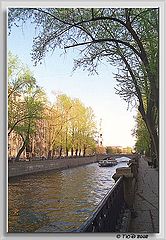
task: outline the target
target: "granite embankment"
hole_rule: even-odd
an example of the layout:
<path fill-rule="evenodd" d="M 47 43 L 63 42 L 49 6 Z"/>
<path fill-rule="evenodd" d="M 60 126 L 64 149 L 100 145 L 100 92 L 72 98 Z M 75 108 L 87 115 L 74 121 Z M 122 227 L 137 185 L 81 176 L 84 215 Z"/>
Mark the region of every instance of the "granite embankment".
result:
<path fill-rule="evenodd" d="M 12 177 L 39 172 L 51 170 L 58 170 L 70 168 L 79 166 L 92 163 L 97 162 L 97 160 L 96 156 L 92 156 L 88 157 L 84 157 L 72 158 L 67 158 L 51 160 L 39 160 L 37 161 L 11 162 L 8 164 L 8 177 Z"/>

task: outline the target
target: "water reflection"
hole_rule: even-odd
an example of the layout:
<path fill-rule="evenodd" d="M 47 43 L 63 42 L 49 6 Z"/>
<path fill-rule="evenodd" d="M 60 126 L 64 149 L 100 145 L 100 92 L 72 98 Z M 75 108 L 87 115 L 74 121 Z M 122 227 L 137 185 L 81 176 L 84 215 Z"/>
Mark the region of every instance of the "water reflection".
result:
<path fill-rule="evenodd" d="M 33 232 L 49 224 L 55 225 L 61 231 L 71 231 L 79 227 L 90 215 L 114 183 L 112 176 L 114 174 L 117 167 L 127 166 L 126 162 L 120 162 L 117 166 L 104 168 L 98 167 L 97 163 L 66 170 L 58 171 L 54 171 L 20 177 L 18 177 L 9 181 L 8 195 L 9 199 L 8 206 L 8 228 L 9 232 Z"/>

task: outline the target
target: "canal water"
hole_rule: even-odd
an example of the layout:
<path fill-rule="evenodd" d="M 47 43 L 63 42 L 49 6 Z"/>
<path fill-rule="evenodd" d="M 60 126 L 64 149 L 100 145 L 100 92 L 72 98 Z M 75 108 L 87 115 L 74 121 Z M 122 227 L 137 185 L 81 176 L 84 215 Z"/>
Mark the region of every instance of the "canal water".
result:
<path fill-rule="evenodd" d="M 81 224 L 86 221 L 88 217 L 92 214 L 97 206 L 114 184 L 112 177 L 115 172 L 117 167 L 126 167 L 128 163 L 123 161 L 118 163 L 115 167 L 99 167 L 97 163 L 95 163 L 75 168 L 57 171 L 52 171 L 19 177 L 9 180 L 8 195 L 8 232 L 31 232 L 40 231 L 42 228 L 51 224 L 59 232 L 70 232 L 80 227 Z M 123 157 L 123 158 L 117 160 L 130 160 Z"/>

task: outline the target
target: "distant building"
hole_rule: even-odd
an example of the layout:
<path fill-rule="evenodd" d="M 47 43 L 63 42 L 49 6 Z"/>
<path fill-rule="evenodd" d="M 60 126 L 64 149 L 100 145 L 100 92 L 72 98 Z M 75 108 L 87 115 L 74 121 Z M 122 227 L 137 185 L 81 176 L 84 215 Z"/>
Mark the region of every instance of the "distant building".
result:
<path fill-rule="evenodd" d="M 9 158 L 16 157 L 18 152 L 21 147 L 22 143 L 22 140 L 20 136 L 14 131 L 12 131 L 9 137 L 8 142 L 8 156 Z M 21 156 L 21 157 L 25 158 L 26 156 L 26 152 L 24 151 Z"/>

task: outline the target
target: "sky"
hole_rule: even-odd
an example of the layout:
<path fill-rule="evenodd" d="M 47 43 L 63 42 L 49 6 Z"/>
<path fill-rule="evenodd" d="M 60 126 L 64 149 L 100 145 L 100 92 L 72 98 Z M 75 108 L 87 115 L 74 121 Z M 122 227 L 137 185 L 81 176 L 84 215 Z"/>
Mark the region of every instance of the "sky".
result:
<path fill-rule="evenodd" d="M 99 129 L 99 123 L 102 118 L 102 123 L 101 125 L 103 137 L 103 146 L 134 146 L 135 139 L 131 134 L 132 130 L 135 126 L 135 121 L 133 116 L 136 114 L 136 109 L 130 109 L 127 111 L 128 104 L 115 93 L 116 82 L 112 74 L 116 72 L 116 68 L 104 62 L 98 67 L 98 75 L 88 75 L 88 72 L 78 68 L 73 74 L 73 60 L 78 55 L 78 51 L 75 49 L 71 49 L 64 55 L 62 49 L 56 49 L 53 54 L 51 52 L 47 54 L 42 64 L 35 66 L 31 59 L 31 55 L 30 54 L 32 49 L 33 39 L 35 32 L 34 28 L 32 24 L 26 24 L 23 29 L 21 28 L 13 27 L 10 36 L 8 36 L 8 48 L 13 54 L 18 56 L 21 61 L 29 67 L 37 81 L 38 85 L 44 88 L 47 94 L 48 99 L 52 102 L 55 100 L 55 93 L 64 93 L 73 98 L 79 98 L 87 107 L 91 107 L 94 111 L 98 128 Z"/>

